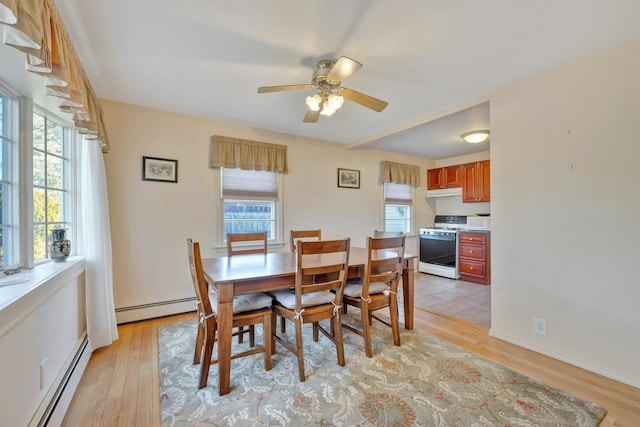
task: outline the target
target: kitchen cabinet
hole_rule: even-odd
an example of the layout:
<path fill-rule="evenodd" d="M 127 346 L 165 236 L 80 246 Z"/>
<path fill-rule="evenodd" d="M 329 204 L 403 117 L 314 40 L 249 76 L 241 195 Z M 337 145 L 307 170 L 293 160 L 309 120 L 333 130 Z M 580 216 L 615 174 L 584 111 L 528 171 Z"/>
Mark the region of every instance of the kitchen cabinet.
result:
<path fill-rule="evenodd" d="M 433 190 L 449 188 L 457 188 L 461 187 L 463 183 L 462 176 L 462 165 L 455 165 L 446 167 L 431 169 L 427 170 L 427 190 Z"/>
<path fill-rule="evenodd" d="M 483 161 L 473 162 L 462 165 L 463 184 L 462 187 L 462 201 L 466 203 L 475 202 L 490 202 L 490 160 L 485 160 Z"/>
<path fill-rule="evenodd" d="M 490 284 L 490 233 L 459 232 L 459 267 L 461 279 L 477 283 L 486 284 Z"/>

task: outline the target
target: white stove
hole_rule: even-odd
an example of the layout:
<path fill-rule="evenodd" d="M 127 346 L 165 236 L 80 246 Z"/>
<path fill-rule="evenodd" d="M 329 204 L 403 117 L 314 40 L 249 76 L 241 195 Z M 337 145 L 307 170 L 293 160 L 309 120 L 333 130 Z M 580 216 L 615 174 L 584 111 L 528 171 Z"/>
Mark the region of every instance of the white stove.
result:
<path fill-rule="evenodd" d="M 461 229 L 465 229 L 467 224 L 467 216 L 444 216 L 436 215 L 433 228 L 424 228 L 419 230 L 420 250 L 420 260 L 418 264 L 418 268 L 420 272 L 437 275 L 454 279 L 460 279 L 458 262 L 459 252 L 458 233 Z"/>

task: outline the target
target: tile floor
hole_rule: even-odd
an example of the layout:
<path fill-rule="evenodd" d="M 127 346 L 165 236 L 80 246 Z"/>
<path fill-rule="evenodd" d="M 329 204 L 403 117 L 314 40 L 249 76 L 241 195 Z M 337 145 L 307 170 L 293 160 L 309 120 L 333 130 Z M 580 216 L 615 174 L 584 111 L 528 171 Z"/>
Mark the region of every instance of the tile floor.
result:
<path fill-rule="evenodd" d="M 447 315 L 489 329 L 491 320 L 490 311 L 490 296 L 491 286 L 473 283 L 461 280 L 455 280 L 418 272 L 415 277 L 415 307 L 426 310 Z"/>

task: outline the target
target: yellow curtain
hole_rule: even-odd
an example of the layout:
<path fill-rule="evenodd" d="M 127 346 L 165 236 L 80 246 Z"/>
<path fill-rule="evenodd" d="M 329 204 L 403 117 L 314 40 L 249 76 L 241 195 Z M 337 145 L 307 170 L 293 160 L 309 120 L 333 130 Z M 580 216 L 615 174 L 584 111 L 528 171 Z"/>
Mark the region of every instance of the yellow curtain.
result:
<path fill-rule="evenodd" d="M 75 128 L 89 139 L 98 139 L 104 153 L 110 149 L 104 125 L 102 109 L 73 47 L 53 0 L 0 0 L 0 24 L 4 24 L 3 39 L 4 43 L 26 53 L 26 70 L 44 76 L 45 94 L 61 98 L 59 106 L 61 111 L 72 114 Z"/>
<path fill-rule="evenodd" d="M 380 182 L 383 183 L 389 182 L 399 184 L 406 184 L 414 186 L 420 186 L 420 166 L 405 164 L 386 161 L 382 161 L 380 165 Z"/>
<path fill-rule="evenodd" d="M 210 166 L 214 168 L 238 168 L 246 170 L 266 171 L 287 173 L 287 163 L 286 158 L 287 146 L 249 140 L 213 135 L 213 148 L 211 152 Z"/>

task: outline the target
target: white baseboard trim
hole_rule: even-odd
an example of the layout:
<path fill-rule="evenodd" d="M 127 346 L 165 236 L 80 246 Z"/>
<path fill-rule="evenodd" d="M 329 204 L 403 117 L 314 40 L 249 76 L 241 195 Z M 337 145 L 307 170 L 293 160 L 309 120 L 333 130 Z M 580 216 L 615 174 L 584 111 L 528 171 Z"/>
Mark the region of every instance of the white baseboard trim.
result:
<path fill-rule="evenodd" d="M 569 364 L 589 371 L 594 373 L 637 388 L 640 388 L 640 380 L 636 380 L 632 378 L 621 377 L 615 373 L 610 372 L 608 369 L 604 368 L 595 367 L 591 365 L 580 362 L 564 355 L 548 351 L 517 338 L 501 332 L 492 326 L 488 334 L 493 337 L 530 350 Z"/>
<path fill-rule="evenodd" d="M 57 377 L 39 407 L 31 421 L 28 427 L 57 427 L 61 425 L 67 410 L 88 364 L 91 354 L 86 333 L 76 346 L 76 351 L 72 352 L 71 356 L 65 364 L 66 368 Z"/>
<path fill-rule="evenodd" d="M 159 302 L 135 306 L 116 308 L 116 320 L 118 324 L 126 323 L 171 315 L 188 312 L 195 311 L 195 307 L 196 297 L 192 297 L 183 299 Z"/>

